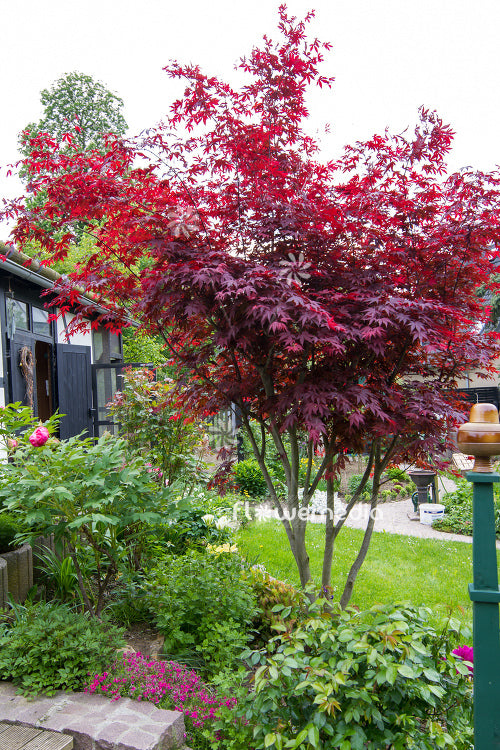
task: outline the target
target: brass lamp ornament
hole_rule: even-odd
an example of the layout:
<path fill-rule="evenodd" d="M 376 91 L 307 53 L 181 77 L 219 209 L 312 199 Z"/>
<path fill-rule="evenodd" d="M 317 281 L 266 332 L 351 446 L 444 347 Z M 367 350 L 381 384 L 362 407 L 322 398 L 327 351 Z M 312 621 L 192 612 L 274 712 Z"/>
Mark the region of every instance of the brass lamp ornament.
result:
<path fill-rule="evenodd" d="M 472 472 L 491 473 L 493 469 L 490 457 L 500 455 L 500 422 L 497 408 L 493 404 L 485 403 L 477 403 L 471 408 L 469 421 L 459 427 L 457 435 L 458 448 L 465 454 L 474 456 L 475 460 Z"/>

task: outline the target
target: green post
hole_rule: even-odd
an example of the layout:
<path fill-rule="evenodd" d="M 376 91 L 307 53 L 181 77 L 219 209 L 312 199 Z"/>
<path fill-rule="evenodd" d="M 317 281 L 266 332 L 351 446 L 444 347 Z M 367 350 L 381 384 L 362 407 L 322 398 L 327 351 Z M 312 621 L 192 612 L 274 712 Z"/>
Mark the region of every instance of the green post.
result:
<path fill-rule="evenodd" d="M 500 594 L 498 582 L 498 572 L 493 493 L 493 482 L 500 482 L 500 475 L 496 473 L 480 473 L 476 471 L 467 473 L 466 478 L 473 483 L 473 584 L 469 585 L 469 592 L 473 605 L 474 692 L 474 750 L 500 750 L 500 641 L 499 610 Z"/>

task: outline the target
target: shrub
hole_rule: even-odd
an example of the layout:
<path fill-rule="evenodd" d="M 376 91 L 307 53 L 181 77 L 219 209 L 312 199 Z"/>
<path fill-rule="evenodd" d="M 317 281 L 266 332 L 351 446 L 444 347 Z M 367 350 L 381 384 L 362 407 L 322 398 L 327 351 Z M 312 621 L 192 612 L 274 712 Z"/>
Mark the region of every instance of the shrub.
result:
<path fill-rule="evenodd" d="M 464 479 L 456 479 L 457 488 L 452 492 L 446 493 L 440 502 L 445 506 L 445 516 L 433 522 L 433 528 L 454 533 L 468 535 L 472 535 L 473 497 L 473 487 L 471 483 Z M 494 499 L 495 527 L 497 536 L 500 536 L 500 489 L 497 484 L 494 484 Z"/>
<path fill-rule="evenodd" d="M 135 368 L 126 368 L 123 373 L 123 389 L 115 394 L 113 401 L 108 405 L 109 411 L 119 423 L 121 432 L 133 453 L 141 453 L 151 464 L 152 473 L 157 477 L 159 483 L 179 481 L 185 485 L 191 485 L 200 478 L 206 468 L 202 458 L 207 446 L 203 443 L 204 433 L 193 419 L 184 418 L 180 411 L 174 391 L 174 384 L 171 379 L 155 380 L 153 370 Z"/>
<path fill-rule="evenodd" d="M 304 594 L 293 586 L 271 576 L 266 572 L 255 566 L 243 574 L 244 579 L 248 581 L 252 587 L 257 599 L 258 615 L 254 624 L 259 634 L 260 638 L 266 641 L 272 634 L 272 628 L 279 624 L 284 626 L 286 630 L 291 630 L 305 614 L 305 605 Z"/>
<path fill-rule="evenodd" d="M 409 484 L 411 480 L 408 473 L 396 466 L 392 466 L 387 468 L 384 473 L 387 478 L 392 481 L 399 482 L 405 484 Z"/>
<path fill-rule="evenodd" d="M 235 478 L 235 482 L 240 492 L 254 498 L 260 498 L 266 495 L 268 490 L 267 485 L 261 470 L 256 460 L 252 459 L 247 459 L 236 464 L 234 470 Z"/>
<path fill-rule="evenodd" d="M 447 511 L 444 517 L 436 519 L 432 524 L 432 527 L 440 531 L 464 535 L 472 536 L 472 509 L 464 506 L 458 506 L 448 511 Z"/>
<path fill-rule="evenodd" d="M 15 545 L 13 544 L 15 537 L 21 530 L 21 525 L 18 519 L 11 514 L 1 511 L 0 514 L 0 553 L 4 553 L 12 551 Z"/>
<path fill-rule="evenodd" d="M 4 622 L 0 626 L 0 679 L 12 680 L 24 694 L 35 694 L 44 693 L 51 695 L 60 690 L 80 691 L 86 682 L 89 670 L 99 671 L 113 660 L 117 649 L 125 645 L 122 635 L 122 630 L 82 614 L 70 611 L 66 606 L 40 602 L 35 604 L 29 603 L 22 607 L 16 606 L 17 618 L 11 626 Z"/>
<path fill-rule="evenodd" d="M 472 748 L 472 692 L 467 665 L 451 654 L 452 640 L 459 634 L 459 624 L 450 619 L 446 628 L 437 632 L 433 625 L 430 609 L 401 605 L 376 606 L 367 611 L 343 610 L 324 611 L 324 602 L 318 600 L 311 608 L 311 616 L 293 632 L 276 636 L 266 649 L 243 655 L 254 664 L 260 664 L 255 675 L 255 690 L 238 704 L 239 723 L 226 715 L 216 729 L 231 733 L 234 722 L 241 733 L 243 721 L 253 728 L 253 741 L 247 736 L 247 748 L 292 748 L 325 750 L 332 748 L 359 750 L 374 748 L 433 750 L 439 747 L 461 749 Z"/>
<path fill-rule="evenodd" d="M 362 474 L 354 474 L 349 477 L 348 482 L 347 491 L 347 495 L 352 497 L 355 493 L 360 485 L 362 480 Z M 373 488 L 373 481 L 369 478 L 366 483 L 361 494 L 360 499 L 361 501 L 366 502 L 370 500 Z"/>
<path fill-rule="evenodd" d="M 190 548 L 200 548 L 208 544 L 219 544 L 228 541 L 230 537 L 230 527 L 220 527 L 219 520 L 214 514 L 207 514 L 206 510 L 198 507 L 190 507 L 180 510 L 173 519 L 154 527 L 154 535 L 160 544 L 164 545 L 166 549 L 176 555 L 183 554 Z"/>
<path fill-rule="evenodd" d="M 149 529 L 147 524 L 161 521 L 163 517 L 159 512 L 169 499 L 169 489 L 159 487 L 148 472 L 141 457 L 126 457 L 126 442 L 107 433 L 96 441 L 75 437 L 55 443 L 50 440 L 34 447 L 27 438 L 32 426 L 30 411 L 16 403 L 0 410 L 0 424 L 7 434 L 24 424 L 25 429 L 18 437 L 18 445 L 11 463 L 0 463 L 0 497 L 6 508 L 22 515 L 31 536 L 55 534 L 57 540 L 63 540 L 79 577 L 80 593 L 88 611 L 99 616 L 109 586 L 122 564 L 138 565 Z M 94 577 L 88 581 L 84 575 L 89 556 L 93 557 Z M 49 431 L 53 430 L 53 422 L 48 420 Z M 170 502 L 169 508 L 173 514 L 174 503 Z"/>
<path fill-rule="evenodd" d="M 165 637 L 164 652 L 168 654 L 192 654 L 198 651 L 206 661 L 206 666 L 209 672 L 211 647 L 204 653 L 203 643 L 209 633 L 217 624 L 230 623 L 233 630 L 238 627 L 242 633 L 251 622 L 256 612 L 255 598 L 249 584 L 241 578 L 241 559 L 234 553 L 211 554 L 190 550 L 182 557 L 171 556 L 162 560 L 158 566 L 149 572 L 146 587 L 146 601 L 157 628 Z"/>

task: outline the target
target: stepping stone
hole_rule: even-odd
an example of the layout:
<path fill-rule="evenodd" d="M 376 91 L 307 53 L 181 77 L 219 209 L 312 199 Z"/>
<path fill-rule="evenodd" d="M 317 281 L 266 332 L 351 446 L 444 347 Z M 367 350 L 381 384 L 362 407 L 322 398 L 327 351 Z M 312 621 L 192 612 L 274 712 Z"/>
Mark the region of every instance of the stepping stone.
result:
<path fill-rule="evenodd" d="M 32 727 L 28 727 L 16 725 L 10 725 L 0 721 L 0 746 L 2 750 L 72 750 L 73 746 L 73 738 L 56 732 L 44 730 Z"/>

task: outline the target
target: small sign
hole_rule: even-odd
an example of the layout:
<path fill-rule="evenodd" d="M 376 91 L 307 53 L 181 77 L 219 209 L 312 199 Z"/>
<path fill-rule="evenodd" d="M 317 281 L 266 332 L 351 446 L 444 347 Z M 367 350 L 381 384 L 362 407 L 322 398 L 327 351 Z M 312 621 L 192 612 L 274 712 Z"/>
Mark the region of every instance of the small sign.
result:
<path fill-rule="evenodd" d="M 463 472 L 472 471 L 474 463 L 474 458 L 471 458 L 466 455 L 462 453 L 453 453 L 452 458 L 453 462 L 458 469 Z"/>

